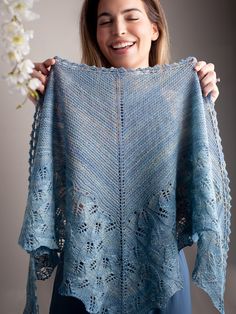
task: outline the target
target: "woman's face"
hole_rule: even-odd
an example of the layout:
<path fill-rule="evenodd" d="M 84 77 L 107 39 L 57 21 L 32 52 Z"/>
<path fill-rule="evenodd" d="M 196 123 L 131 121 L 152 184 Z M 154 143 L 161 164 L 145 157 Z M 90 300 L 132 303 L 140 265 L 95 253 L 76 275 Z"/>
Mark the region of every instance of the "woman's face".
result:
<path fill-rule="evenodd" d="M 123 67 L 128 68 L 149 67 L 149 54 L 152 40 L 156 40 L 159 35 L 157 25 L 151 22 L 148 17 L 142 0 L 100 0 L 98 5 L 97 24 L 97 41 L 101 51 L 105 57 L 113 67 Z"/>

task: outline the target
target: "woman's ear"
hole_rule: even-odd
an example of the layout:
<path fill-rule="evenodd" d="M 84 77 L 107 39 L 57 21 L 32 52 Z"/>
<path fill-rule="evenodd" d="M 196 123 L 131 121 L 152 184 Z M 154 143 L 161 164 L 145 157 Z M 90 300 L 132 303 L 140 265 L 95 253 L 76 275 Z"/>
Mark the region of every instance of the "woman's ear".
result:
<path fill-rule="evenodd" d="M 152 41 L 153 41 L 157 40 L 159 36 L 159 32 L 157 24 L 153 23 L 152 26 Z"/>

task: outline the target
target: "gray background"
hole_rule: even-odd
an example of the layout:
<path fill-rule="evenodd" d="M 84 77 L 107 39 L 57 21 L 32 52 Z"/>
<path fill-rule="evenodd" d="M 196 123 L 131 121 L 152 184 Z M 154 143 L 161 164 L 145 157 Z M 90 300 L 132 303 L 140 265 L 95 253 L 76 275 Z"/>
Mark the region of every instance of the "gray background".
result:
<path fill-rule="evenodd" d="M 217 75 L 221 78 L 220 89 L 220 95 L 216 102 L 216 109 L 227 169 L 231 183 L 232 209 L 230 244 L 225 295 L 226 314 L 236 314 L 236 299 L 234 293 L 236 289 L 236 251 L 234 243 L 236 242 L 234 205 L 235 206 L 235 183 L 236 178 L 233 163 L 236 159 L 235 140 L 233 136 L 235 132 L 235 105 L 233 101 L 235 80 L 235 61 L 234 57 L 235 45 L 235 1 L 205 0 L 181 0 L 175 1 L 167 0 L 163 3 L 170 29 L 172 52 L 172 61 L 177 61 L 188 56 L 196 56 L 198 60 L 215 63 Z M 10 94 L 5 81 L 0 80 L 1 110 L 0 136 L 1 154 L 0 173 L 1 177 L 0 186 L 1 197 L 0 238 L 1 249 L 0 282 L 0 312 L 4 314 L 11 314 L 22 313 L 25 300 L 25 291 L 28 267 L 28 256 L 17 244 L 27 198 L 28 158 L 29 138 L 34 110 L 33 104 L 28 100 L 23 109 L 15 110 L 16 105 L 24 99 L 17 93 Z M 29 57 L 35 62 L 40 62 L 56 55 L 80 63 L 80 51 L 78 27 L 78 20 L 81 4 L 79 0 L 61 1 L 51 0 L 35 2 L 34 11 L 40 14 L 40 19 L 24 25 L 26 29 L 34 29 L 34 38 L 31 42 L 31 51 Z M 205 292 L 192 285 L 193 314 L 210 314 L 217 313 Z M 54 274 L 50 280 L 38 283 L 39 298 L 41 313 L 46 314 L 48 311 Z M 190 275 L 192 271 L 197 247 L 193 247 L 184 249 L 188 260 Z M 10 70 L 9 66 L 1 62 L 0 75 Z M 3 51 L 1 45 L 1 56 Z"/>

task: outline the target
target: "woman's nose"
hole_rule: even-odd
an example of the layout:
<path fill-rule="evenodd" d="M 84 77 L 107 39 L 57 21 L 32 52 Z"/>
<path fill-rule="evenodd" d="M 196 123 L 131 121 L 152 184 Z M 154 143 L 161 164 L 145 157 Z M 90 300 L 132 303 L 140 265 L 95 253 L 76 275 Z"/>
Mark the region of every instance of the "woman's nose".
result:
<path fill-rule="evenodd" d="M 126 28 L 125 23 L 121 22 L 123 21 L 116 20 L 118 21 L 114 21 L 112 30 L 112 34 L 118 36 L 119 36 L 126 33 Z"/>

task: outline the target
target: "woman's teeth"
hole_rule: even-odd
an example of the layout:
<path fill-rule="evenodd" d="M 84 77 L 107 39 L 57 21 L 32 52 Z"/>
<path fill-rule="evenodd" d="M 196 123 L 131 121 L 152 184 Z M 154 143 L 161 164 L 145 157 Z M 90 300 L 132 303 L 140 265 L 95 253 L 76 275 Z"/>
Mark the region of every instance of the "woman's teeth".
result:
<path fill-rule="evenodd" d="M 113 45 L 112 46 L 113 49 L 120 49 L 133 46 L 134 44 L 134 42 L 130 42 L 128 43 L 120 43 Z"/>

